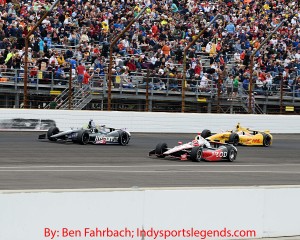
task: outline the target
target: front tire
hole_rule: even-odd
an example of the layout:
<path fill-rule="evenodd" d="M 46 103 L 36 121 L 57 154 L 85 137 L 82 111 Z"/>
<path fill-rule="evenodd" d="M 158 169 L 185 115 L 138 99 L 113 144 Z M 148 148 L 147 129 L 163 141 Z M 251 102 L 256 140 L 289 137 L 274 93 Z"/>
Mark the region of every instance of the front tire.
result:
<path fill-rule="evenodd" d="M 157 145 L 155 149 L 155 152 L 156 156 L 160 158 L 164 158 L 166 156 L 162 153 L 166 152 L 168 147 L 166 143 L 161 143 L 157 144 Z"/>
<path fill-rule="evenodd" d="M 77 142 L 80 144 L 85 145 L 89 143 L 89 135 L 88 131 L 84 130 L 82 130 L 78 132 L 77 137 Z"/>
<path fill-rule="evenodd" d="M 237 153 L 238 152 L 234 149 L 235 148 L 231 146 L 227 146 L 227 157 L 228 161 L 232 162 L 236 159 Z"/>
<path fill-rule="evenodd" d="M 53 138 L 52 136 L 59 133 L 59 129 L 58 128 L 53 126 L 54 127 L 49 128 L 49 130 L 47 132 L 47 136 L 48 140 L 53 141 L 57 141 L 57 138 Z"/>
<path fill-rule="evenodd" d="M 229 137 L 229 142 L 228 140 L 229 143 L 235 145 L 233 146 L 237 146 L 239 142 L 239 135 L 236 133 L 231 133 Z"/>
<path fill-rule="evenodd" d="M 118 141 L 120 145 L 124 146 L 128 144 L 130 139 L 130 137 L 128 133 L 124 131 L 123 131 L 119 133 L 119 137 Z"/>
<path fill-rule="evenodd" d="M 202 147 L 193 147 L 190 154 L 190 159 L 195 162 L 200 162 L 202 158 L 202 149 L 203 151 Z"/>
<path fill-rule="evenodd" d="M 207 129 L 204 129 L 201 134 L 201 137 L 206 138 L 211 136 L 211 131 Z"/>
<path fill-rule="evenodd" d="M 263 137 L 263 146 L 268 147 L 271 145 L 272 139 L 270 135 L 266 133 L 262 133 Z"/>

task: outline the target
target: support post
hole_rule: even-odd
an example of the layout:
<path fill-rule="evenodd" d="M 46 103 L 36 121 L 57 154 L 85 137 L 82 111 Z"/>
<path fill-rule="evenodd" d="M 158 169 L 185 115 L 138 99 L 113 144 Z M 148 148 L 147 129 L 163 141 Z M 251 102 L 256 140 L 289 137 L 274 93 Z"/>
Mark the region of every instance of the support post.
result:
<path fill-rule="evenodd" d="M 248 105 L 248 113 L 251 114 L 253 113 L 252 104 L 252 100 L 253 84 L 253 75 L 254 59 L 254 55 L 251 55 L 250 58 L 250 70 L 251 68 L 250 72 L 249 85 L 249 93 L 248 102 L 249 100 Z"/>
<path fill-rule="evenodd" d="M 70 63 L 69 74 L 69 85 L 68 100 L 68 109 L 71 110 L 72 102 L 72 66 Z"/>
<path fill-rule="evenodd" d="M 114 38 L 111 43 L 109 49 L 109 60 L 108 79 L 108 105 L 107 110 L 110 111 L 111 111 L 111 93 L 112 75 L 112 65 L 113 59 L 112 55 L 113 47 L 117 42 L 124 34 L 126 32 L 127 32 L 132 25 L 134 23 L 138 20 L 148 7 L 149 6 L 145 6 L 139 13 L 136 17 L 131 20 L 126 27 L 126 28 L 123 29 L 121 33 Z"/>
<path fill-rule="evenodd" d="M 260 45 L 251 55 L 250 58 L 251 61 L 250 66 L 250 71 L 249 88 L 249 104 L 248 111 L 251 115 L 253 113 L 252 104 L 252 93 L 253 77 L 254 59 L 255 54 L 269 41 L 273 34 L 277 32 L 277 31 L 282 25 L 286 20 L 282 20 L 279 25 L 274 28 L 274 29 L 268 36 Z"/>
<path fill-rule="evenodd" d="M 150 111 L 149 110 L 149 82 L 150 70 L 148 67 L 147 71 L 146 82 L 146 112 Z"/>
<path fill-rule="evenodd" d="M 45 13 L 39 20 L 36 24 L 28 33 L 25 37 L 25 51 L 24 62 L 25 60 L 24 67 L 24 93 L 23 104 L 25 109 L 28 108 L 28 95 L 27 91 L 28 79 L 28 52 L 29 42 L 29 38 L 40 25 L 44 19 L 48 16 L 48 14 L 52 12 L 55 6 L 58 4 L 60 0 L 56 0 L 52 5 L 49 10 L 45 12 Z"/>
<path fill-rule="evenodd" d="M 222 82 L 220 71 L 218 74 L 217 90 L 217 113 L 220 113 L 220 105 L 221 89 L 221 80 Z"/>
<path fill-rule="evenodd" d="M 204 29 L 187 45 L 184 49 L 183 56 L 183 71 L 182 88 L 182 99 L 181 112 L 185 112 L 185 93 L 186 75 L 187 70 L 186 65 L 186 58 L 187 52 L 190 48 L 190 47 L 194 45 L 195 43 L 204 33 L 216 20 L 223 17 L 221 14 L 217 14 L 208 25 L 206 25 Z"/>
<path fill-rule="evenodd" d="M 283 114 L 283 79 L 282 77 L 280 84 L 280 114 Z"/>

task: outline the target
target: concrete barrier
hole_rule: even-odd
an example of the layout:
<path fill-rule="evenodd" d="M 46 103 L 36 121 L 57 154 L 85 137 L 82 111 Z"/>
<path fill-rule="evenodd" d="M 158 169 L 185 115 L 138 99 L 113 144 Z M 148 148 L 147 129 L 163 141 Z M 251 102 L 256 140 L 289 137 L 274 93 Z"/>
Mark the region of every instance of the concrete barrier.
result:
<path fill-rule="evenodd" d="M 54 239 L 75 239 L 100 239 L 91 235 L 96 228 L 103 230 L 114 230 L 120 235 L 115 237 L 103 236 L 104 239 L 169 239 L 249 239 L 267 237 L 289 236 L 300 235 L 299 221 L 300 211 L 299 205 L 300 197 L 300 186 L 268 187 L 261 187 L 209 188 L 143 189 L 107 189 L 67 190 L 32 191 L 26 192 L 4 191 L 0 192 L 0 210 L 1 214 L 0 221 L 0 239 L 7 240 L 21 240 L 28 239 L 32 240 L 51 239 L 50 233 L 56 231 Z M 126 228 L 131 235 L 122 237 L 121 230 L 124 234 Z M 183 238 L 183 231 L 192 235 Z M 146 236 L 141 236 L 142 229 L 146 231 Z M 194 234 L 198 231 L 198 236 Z"/>
<path fill-rule="evenodd" d="M 57 126 L 62 130 L 66 130 L 72 128 L 78 128 L 87 124 L 91 118 L 98 124 L 104 124 L 116 128 L 126 128 L 132 132 L 175 133 L 196 133 L 205 129 L 209 129 L 213 132 L 217 132 L 221 130 L 226 130 L 233 129 L 239 121 L 242 125 L 257 130 L 269 130 L 273 133 L 300 133 L 300 116 L 294 115 L 261 115 L 221 114 L 175 113 L 132 112 L 104 111 L 80 111 L 58 110 L 46 110 L 0 109 L 0 129 L 4 129 L 2 122 L 6 120 L 19 119 L 51 120 L 55 121 Z M 41 130 L 43 123 L 37 124 L 35 128 L 25 127 L 30 123 L 25 123 L 23 127 L 13 127 L 12 130 Z"/>

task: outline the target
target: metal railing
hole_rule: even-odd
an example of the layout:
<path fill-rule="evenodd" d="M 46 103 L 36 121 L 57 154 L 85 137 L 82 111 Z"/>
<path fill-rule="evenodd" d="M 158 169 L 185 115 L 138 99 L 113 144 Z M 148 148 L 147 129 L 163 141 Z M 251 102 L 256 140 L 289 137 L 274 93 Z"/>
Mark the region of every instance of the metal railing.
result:
<path fill-rule="evenodd" d="M 176 97 L 180 100 L 182 85 L 182 79 L 160 76 L 149 76 L 149 79 L 145 74 L 135 73 L 137 74 L 128 76 L 122 75 L 114 75 L 112 83 L 112 93 L 119 95 L 129 94 L 134 95 L 143 95 L 147 92 L 152 98 L 162 96 L 169 96 Z M 38 94 L 51 95 L 51 91 L 61 91 L 60 95 L 56 97 L 56 101 L 61 108 L 67 109 L 66 101 L 69 93 L 68 86 L 69 78 L 66 72 L 65 78 L 55 78 L 55 74 L 51 71 L 40 71 L 36 76 L 28 78 L 30 83 L 28 84 L 29 90 L 34 91 Z M 203 82 L 199 79 L 187 79 L 187 83 L 185 87 L 187 97 L 194 98 L 196 102 L 199 97 L 204 97 L 214 102 L 218 92 L 216 79 L 208 80 L 207 85 L 203 87 Z M 107 82 L 106 75 L 100 74 L 96 74 L 90 81 L 90 92 L 85 95 L 85 99 L 81 97 L 72 104 L 72 108 L 81 109 L 93 99 L 95 94 L 101 95 L 101 98 L 107 98 Z M 1 71 L 2 77 L 0 83 L 0 91 L 11 91 L 12 90 L 21 94 L 23 87 L 22 77 L 23 71 L 21 70 L 7 69 L 5 72 Z M 281 90 L 279 84 L 272 84 L 265 89 L 254 87 L 255 99 L 257 100 L 255 106 L 255 112 L 260 113 L 264 112 L 261 108 L 262 101 L 267 102 L 273 101 L 279 103 L 281 95 Z M 283 99 L 291 104 L 293 104 L 300 101 L 300 90 L 296 84 L 283 88 Z M 238 98 L 233 100 L 239 102 L 244 109 L 248 108 L 247 98 L 248 94 L 247 90 L 243 90 L 241 85 Z M 226 102 L 227 95 L 225 86 L 220 86 L 222 93 L 219 97 Z M 76 76 L 73 80 L 73 86 L 78 86 Z M 48 100 L 46 108 L 51 108 Z M 77 98 L 78 96 L 72 95 L 72 98 Z M 60 104 L 63 99 L 64 103 Z"/>

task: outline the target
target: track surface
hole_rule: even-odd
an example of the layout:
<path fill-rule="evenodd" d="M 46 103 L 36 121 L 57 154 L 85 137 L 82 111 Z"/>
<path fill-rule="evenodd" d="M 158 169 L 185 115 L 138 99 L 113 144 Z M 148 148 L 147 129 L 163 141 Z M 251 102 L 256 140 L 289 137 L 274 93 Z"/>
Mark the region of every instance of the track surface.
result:
<path fill-rule="evenodd" d="M 36 140 L 39 133 L 19 132 L 0 132 L 0 190 L 41 189 L 117 188 L 144 187 L 189 187 L 212 186 L 242 186 L 265 185 L 300 185 L 300 147 L 299 143 L 300 135 L 274 135 L 274 143 L 270 148 L 258 147 L 238 147 L 238 156 L 236 161 L 232 163 L 228 162 L 200 162 L 200 163 L 153 158 L 148 157 L 148 152 L 154 148 L 158 142 L 166 142 L 170 146 L 176 145 L 178 141 L 187 142 L 194 138 L 194 134 L 149 134 L 133 133 L 130 144 L 126 146 L 108 145 L 104 146 L 88 145 L 84 146 L 71 143 L 57 143 Z"/>

